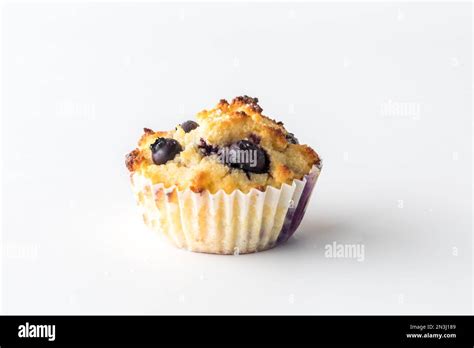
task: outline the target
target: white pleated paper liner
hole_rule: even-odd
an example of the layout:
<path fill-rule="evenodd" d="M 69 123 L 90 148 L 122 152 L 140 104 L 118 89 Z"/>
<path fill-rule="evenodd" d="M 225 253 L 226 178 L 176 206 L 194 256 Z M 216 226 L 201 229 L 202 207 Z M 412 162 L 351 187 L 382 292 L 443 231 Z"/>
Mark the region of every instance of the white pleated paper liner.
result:
<path fill-rule="evenodd" d="M 245 194 L 238 190 L 228 194 L 221 190 L 213 194 L 206 191 L 196 193 L 188 189 L 181 191 L 174 186 L 166 188 L 161 184 L 152 184 L 150 180 L 136 173 L 132 177 L 132 185 L 145 222 L 149 227 L 167 236 L 170 241 L 178 247 L 197 252 L 224 254 L 239 254 L 256 252 L 271 248 L 285 241 L 295 232 L 303 217 L 310 197 L 320 172 L 320 167 L 314 166 L 308 175 L 301 180 L 294 180 L 292 185 L 283 184 L 280 189 L 268 186 L 264 192 L 254 189 Z"/>

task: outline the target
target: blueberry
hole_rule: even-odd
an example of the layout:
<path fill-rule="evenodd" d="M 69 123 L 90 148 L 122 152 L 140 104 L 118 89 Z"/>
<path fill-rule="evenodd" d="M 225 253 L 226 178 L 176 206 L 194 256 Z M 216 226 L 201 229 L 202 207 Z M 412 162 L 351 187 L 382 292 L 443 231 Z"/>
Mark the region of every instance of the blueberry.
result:
<path fill-rule="evenodd" d="M 194 121 L 190 120 L 187 121 L 181 124 L 182 129 L 187 133 L 199 127 L 199 124 Z"/>
<path fill-rule="evenodd" d="M 299 142 L 297 138 L 295 137 L 293 133 L 287 133 L 286 136 L 287 141 L 290 143 L 295 144 L 299 144 Z"/>
<path fill-rule="evenodd" d="M 201 138 L 198 147 L 203 155 L 205 156 L 209 156 L 217 153 L 219 149 L 218 147 L 207 143 L 204 139 Z"/>
<path fill-rule="evenodd" d="M 224 163 L 234 168 L 242 169 L 246 172 L 257 173 L 263 173 L 268 172 L 269 166 L 269 160 L 265 151 L 259 146 L 247 140 L 241 140 L 232 144 L 223 151 L 219 151 L 220 158 L 224 158 Z M 227 154 L 226 158 L 224 155 Z"/>
<path fill-rule="evenodd" d="M 157 165 L 165 164 L 168 161 L 174 159 L 176 155 L 182 151 L 182 147 L 175 139 L 164 138 L 158 137 L 154 143 L 149 146 L 152 152 L 152 156 L 153 162 Z"/>
<path fill-rule="evenodd" d="M 252 133 L 248 138 L 251 142 L 257 145 L 259 145 L 261 141 L 261 137 L 260 137 L 257 135 Z"/>

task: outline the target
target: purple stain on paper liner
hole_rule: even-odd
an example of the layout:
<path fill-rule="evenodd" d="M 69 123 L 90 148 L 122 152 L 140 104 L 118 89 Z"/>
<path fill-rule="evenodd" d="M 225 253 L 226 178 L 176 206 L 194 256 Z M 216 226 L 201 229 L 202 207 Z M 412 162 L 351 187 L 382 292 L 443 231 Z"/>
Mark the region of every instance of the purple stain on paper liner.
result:
<path fill-rule="evenodd" d="M 281 244 L 288 240 L 295 232 L 299 226 L 305 214 L 308 203 L 311 195 L 316 183 L 320 171 L 314 171 L 305 176 L 306 182 L 302 192 L 297 206 L 293 208 L 289 208 L 281 231 L 278 237 L 276 244 Z"/>

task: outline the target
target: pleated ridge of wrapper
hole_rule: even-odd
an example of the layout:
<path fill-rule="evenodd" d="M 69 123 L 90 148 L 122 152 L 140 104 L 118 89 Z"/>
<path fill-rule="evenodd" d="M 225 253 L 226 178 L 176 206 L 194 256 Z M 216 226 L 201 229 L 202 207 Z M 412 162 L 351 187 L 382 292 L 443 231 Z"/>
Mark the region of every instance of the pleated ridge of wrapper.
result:
<path fill-rule="evenodd" d="M 264 192 L 254 189 L 247 193 L 236 190 L 229 194 L 221 190 L 213 194 L 206 191 L 197 194 L 189 189 L 180 191 L 174 186 L 166 188 L 163 184 L 152 184 L 150 180 L 135 172 L 132 177 L 132 185 L 138 204 L 142 210 L 144 222 L 152 229 L 163 234 L 177 247 L 197 252 L 224 254 L 238 254 L 251 253 L 268 249 L 289 238 L 294 232 L 299 224 L 321 168 L 314 166 L 309 174 L 301 180 L 294 180 L 292 185 L 283 184 L 280 189 L 268 186 Z"/>

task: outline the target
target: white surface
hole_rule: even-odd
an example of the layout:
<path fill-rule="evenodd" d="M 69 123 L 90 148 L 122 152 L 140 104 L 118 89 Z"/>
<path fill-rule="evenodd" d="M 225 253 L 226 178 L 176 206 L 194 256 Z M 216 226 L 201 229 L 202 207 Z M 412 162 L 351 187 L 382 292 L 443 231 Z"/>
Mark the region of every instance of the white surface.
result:
<path fill-rule="evenodd" d="M 101 4 L 4 5 L 3 9 L 2 82 L 3 260 L 2 291 L 3 314 L 55 314 L 268 313 L 361 314 L 370 313 L 472 313 L 471 163 L 472 159 L 471 88 L 471 4 L 379 4 L 277 3 L 239 4 L 105 3 Z M 280 120 L 304 143 L 309 143 L 324 157 L 324 167 L 304 221 L 295 237 L 284 246 L 262 253 L 235 257 L 194 254 L 174 248 L 145 228 L 134 203 L 123 158 L 134 146 L 142 128 L 168 129 L 221 99 L 243 94 L 259 97 L 265 113 Z M 325 258 L 325 246 L 334 242 L 364 245 L 365 260 Z M 409 106 L 411 110 L 386 109 L 390 105 Z"/>

